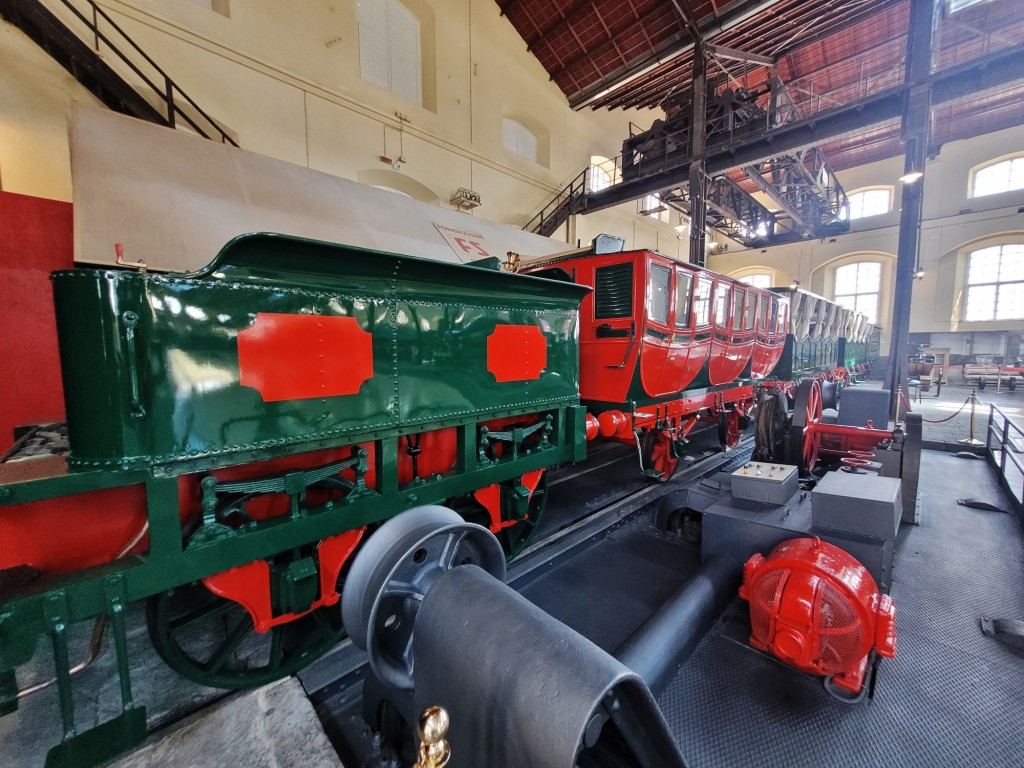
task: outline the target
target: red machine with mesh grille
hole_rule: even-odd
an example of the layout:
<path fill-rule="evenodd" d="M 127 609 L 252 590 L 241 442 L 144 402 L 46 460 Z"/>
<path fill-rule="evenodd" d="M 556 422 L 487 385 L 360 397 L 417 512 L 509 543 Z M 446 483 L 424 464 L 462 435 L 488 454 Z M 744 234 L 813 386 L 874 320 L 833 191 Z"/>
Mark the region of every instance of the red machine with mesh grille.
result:
<path fill-rule="evenodd" d="M 750 602 L 751 645 L 771 653 L 788 664 L 807 673 L 823 676 L 838 688 L 856 694 L 862 691 L 869 655 L 873 647 L 880 656 L 892 658 L 895 651 L 895 605 L 888 595 L 880 594 L 873 578 L 859 562 L 844 550 L 814 537 L 793 539 L 780 543 L 767 558 L 757 553 L 746 562 L 740 596 Z"/>

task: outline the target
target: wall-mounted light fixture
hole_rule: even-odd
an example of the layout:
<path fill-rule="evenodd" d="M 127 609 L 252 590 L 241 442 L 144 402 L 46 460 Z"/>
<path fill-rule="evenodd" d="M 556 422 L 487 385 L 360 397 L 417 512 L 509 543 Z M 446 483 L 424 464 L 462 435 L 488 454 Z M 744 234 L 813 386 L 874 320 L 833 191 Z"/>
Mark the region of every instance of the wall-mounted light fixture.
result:
<path fill-rule="evenodd" d="M 481 205 L 481 195 L 477 192 L 460 186 L 452 195 L 449 203 L 463 211 L 468 211 Z"/>
<path fill-rule="evenodd" d="M 799 288 L 800 284 L 799 280 L 793 280 L 790 285 L 790 289 L 795 290 Z"/>
<path fill-rule="evenodd" d="M 923 177 L 923 172 L 918 170 L 912 170 L 899 177 L 899 181 L 905 184 L 915 183 Z"/>

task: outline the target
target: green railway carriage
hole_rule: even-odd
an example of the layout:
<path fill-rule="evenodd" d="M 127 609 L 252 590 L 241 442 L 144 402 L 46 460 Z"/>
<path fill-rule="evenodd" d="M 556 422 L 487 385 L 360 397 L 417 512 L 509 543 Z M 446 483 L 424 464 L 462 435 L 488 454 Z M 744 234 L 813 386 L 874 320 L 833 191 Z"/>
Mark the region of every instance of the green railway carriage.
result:
<path fill-rule="evenodd" d="M 58 272 L 53 278 L 71 453 L 66 463 L 41 462 L 14 480 L 9 470 L 0 475 L 0 539 L 10 542 L 0 558 L 0 705 L 16 707 L 15 669 L 31 658 L 42 636 L 52 639 L 66 740 L 51 756 L 59 762 L 73 753 L 87 763 L 123 747 L 144 732 L 144 711 L 132 703 L 124 640 L 124 605 L 147 597 L 151 638 L 162 657 L 181 673 L 204 684 L 246 688 L 290 673 L 316 658 L 342 635 L 337 604 L 348 558 L 378 523 L 412 506 L 452 500 L 501 537 L 510 553 L 521 547 L 543 508 L 545 469 L 585 457 L 584 411 L 579 404 L 578 313 L 586 289 L 572 284 L 500 272 L 495 264 L 455 265 L 270 234 L 255 234 L 231 241 L 205 270 L 184 275 L 87 268 Z M 75 734 L 68 655 L 68 625 L 103 616 L 114 629 L 125 711 L 107 726 L 109 738 Z M 223 641 L 193 643 L 202 620 L 213 615 L 225 630 Z"/>

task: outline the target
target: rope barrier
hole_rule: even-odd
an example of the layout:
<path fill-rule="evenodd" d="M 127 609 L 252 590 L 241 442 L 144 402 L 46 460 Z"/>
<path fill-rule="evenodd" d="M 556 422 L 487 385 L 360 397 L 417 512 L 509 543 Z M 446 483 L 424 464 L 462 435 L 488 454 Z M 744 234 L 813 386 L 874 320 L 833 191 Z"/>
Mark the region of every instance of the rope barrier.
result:
<path fill-rule="evenodd" d="M 923 416 L 921 420 L 930 424 L 941 424 L 957 416 L 961 415 L 968 406 L 971 401 L 969 396 L 964 402 L 963 406 L 959 407 L 955 414 L 948 416 L 944 419 L 927 419 Z"/>
<path fill-rule="evenodd" d="M 969 396 L 964 403 L 956 412 L 945 418 L 934 420 L 922 417 L 922 421 L 935 424 L 942 423 L 949 421 L 961 413 L 964 409 L 971 401 L 971 397 Z M 908 411 L 911 410 L 904 397 L 904 403 Z"/>

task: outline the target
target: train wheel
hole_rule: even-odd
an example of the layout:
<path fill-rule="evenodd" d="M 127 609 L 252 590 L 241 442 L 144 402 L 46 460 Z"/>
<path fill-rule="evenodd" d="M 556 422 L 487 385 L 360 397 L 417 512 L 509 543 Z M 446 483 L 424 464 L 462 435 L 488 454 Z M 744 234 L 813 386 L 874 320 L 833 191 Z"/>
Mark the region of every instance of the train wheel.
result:
<path fill-rule="evenodd" d="M 658 431 L 652 435 L 650 446 L 647 452 L 647 467 L 660 474 L 657 478 L 661 483 L 671 478 L 678 466 L 679 460 L 673 449 L 673 443 L 670 433 L 663 431 Z"/>
<path fill-rule="evenodd" d="M 526 517 L 517 520 L 513 525 L 503 528 L 496 535 L 504 550 L 508 559 L 512 559 L 526 547 L 537 528 L 546 508 L 548 481 L 548 474 L 545 470 L 530 498 Z"/>
<path fill-rule="evenodd" d="M 294 621 L 276 626 L 263 633 L 256 632 L 250 615 L 239 603 L 215 595 L 198 581 L 152 596 L 147 605 L 147 622 L 152 643 L 165 663 L 185 678 L 206 686 L 233 689 L 253 688 L 292 674 L 314 661 L 345 636 L 337 606 L 322 607 Z"/>
<path fill-rule="evenodd" d="M 546 508 L 548 481 L 548 474 L 545 470 L 531 496 L 525 517 L 515 519 L 513 523 L 499 530 L 495 535 L 506 554 L 506 558 L 510 560 L 516 556 L 528 545 L 540 522 Z M 463 498 L 449 500 L 448 504 L 468 521 L 490 529 L 492 519 L 487 509 L 471 495 Z M 502 523 L 511 519 L 503 508 L 502 515 Z"/>
<path fill-rule="evenodd" d="M 739 441 L 742 435 L 743 430 L 740 425 L 740 415 L 737 410 L 733 409 L 719 412 L 719 423 L 718 428 L 719 442 L 723 449 L 735 446 Z"/>
<path fill-rule="evenodd" d="M 822 396 L 819 382 L 811 379 L 802 380 L 797 389 L 787 448 L 787 463 L 797 465 L 801 471 L 810 471 L 816 463 L 820 444 L 820 435 L 812 428 L 821 421 L 822 409 Z"/>
<path fill-rule="evenodd" d="M 753 456 L 757 461 L 782 462 L 786 460 L 786 442 L 788 431 L 788 403 L 785 394 L 779 389 L 773 389 L 762 394 L 759 402 L 755 423 L 755 450 Z"/>

